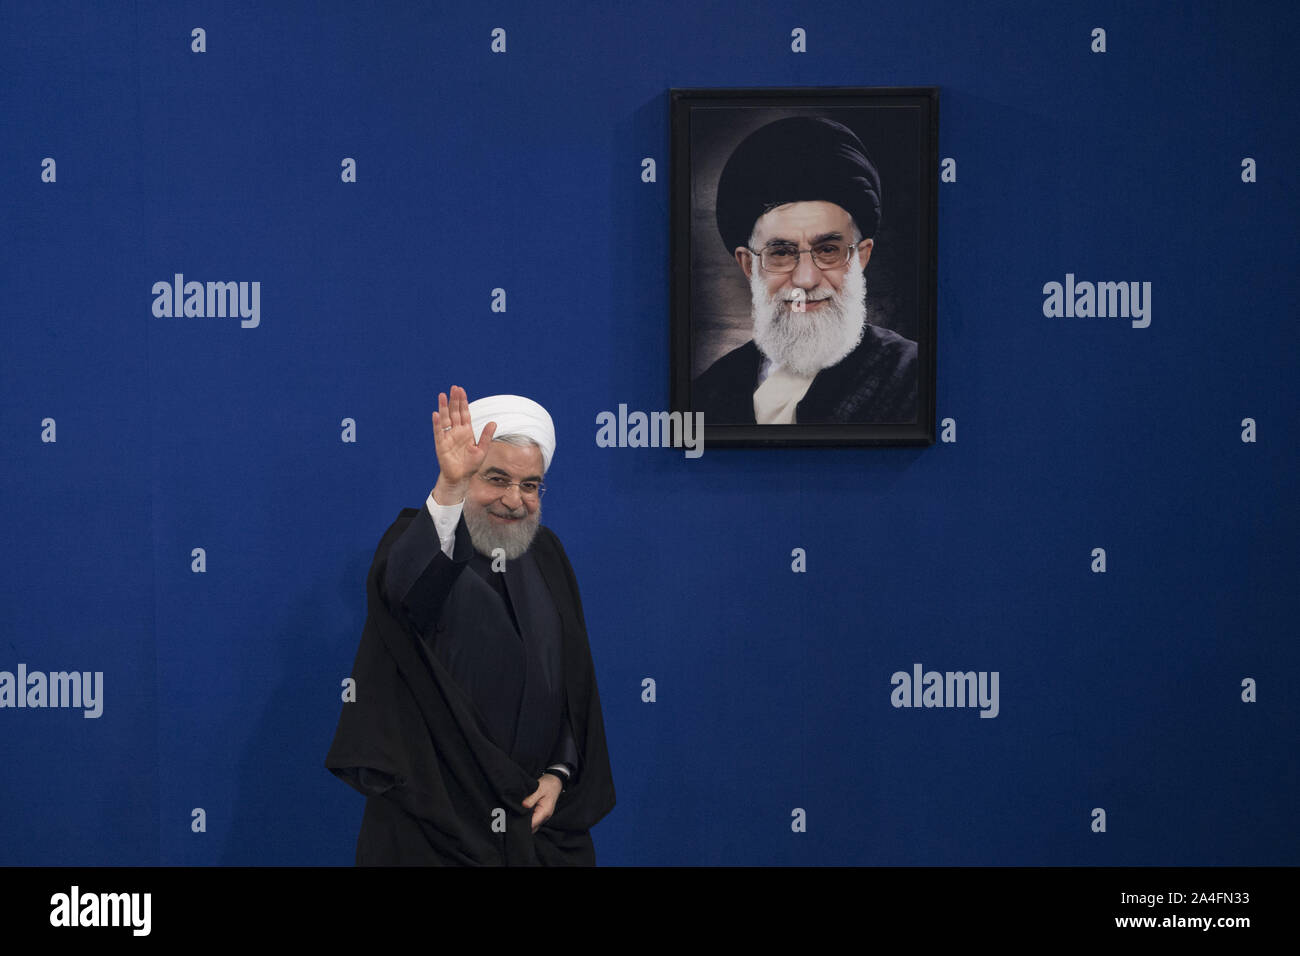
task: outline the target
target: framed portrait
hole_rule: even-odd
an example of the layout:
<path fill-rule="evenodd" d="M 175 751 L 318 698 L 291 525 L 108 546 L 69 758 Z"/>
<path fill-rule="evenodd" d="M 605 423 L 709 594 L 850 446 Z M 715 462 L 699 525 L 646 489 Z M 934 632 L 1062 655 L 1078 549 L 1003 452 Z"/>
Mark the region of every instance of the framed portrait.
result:
<path fill-rule="evenodd" d="M 934 442 L 937 258 L 938 88 L 807 88 L 799 89 L 672 89 L 672 275 L 671 398 L 673 410 L 703 414 L 705 445 L 926 445 Z"/>

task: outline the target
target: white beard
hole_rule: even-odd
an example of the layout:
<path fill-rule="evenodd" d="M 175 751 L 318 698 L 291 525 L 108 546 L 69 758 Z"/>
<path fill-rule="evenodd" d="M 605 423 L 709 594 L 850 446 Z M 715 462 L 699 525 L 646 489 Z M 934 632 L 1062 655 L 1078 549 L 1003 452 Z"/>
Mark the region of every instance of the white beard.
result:
<path fill-rule="evenodd" d="M 754 323 L 754 341 L 763 354 L 774 363 L 802 376 L 811 377 L 823 369 L 833 366 L 855 349 L 862 340 L 866 325 L 865 278 L 855 250 L 839 292 L 831 294 L 829 304 L 813 312 L 795 312 L 789 301 L 767 294 L 765 280 L 756 264 L 751 275 L 752 315 Z M 809 302 L 824 295 L 823 286 L 806 292 Z"/>
<path fill-rule="evenodd" d="M 502 506 L 497 509 L 501 516 L 515 516 L 523 512 L 523 520 L 507 525 L 497 525 L 487 515 L 487 507 L 478 507 L 467 502 L 463 513 L 473 546 L 482 555 L 491 558 L 495 548 L 501 548 L 507 560 L 517 559 L 527 551 L 539 528 L 541 513 L 540 503 L 534 514 L 528 515 L 523 507 L 512 513 Z"/>

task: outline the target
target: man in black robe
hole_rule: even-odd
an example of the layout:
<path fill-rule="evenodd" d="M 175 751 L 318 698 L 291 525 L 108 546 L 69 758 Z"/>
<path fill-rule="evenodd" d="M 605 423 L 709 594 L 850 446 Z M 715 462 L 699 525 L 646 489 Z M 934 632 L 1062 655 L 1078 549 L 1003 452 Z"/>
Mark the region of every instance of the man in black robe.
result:
<path fill-rule="evenodd" d="M 755 338 L 721 357 L 692 382 L 691 406 L 711 424 L 911 423 L 917 419 L 917 343 L 866 322 L 865 273 L 882 211 L 880 178 L 860 139 L 844 125 L 825 118 L 797 116 L 766 124 L 747 137 L 730 156 L 719 178 L 716 206 L 719 233 L 750 283 Z"/>
<path fill-rule="evenodd" d="M 440 476 L 423 509 L 404 509 L 379 544 L 368 578 L 368 616 L 353 671 L 357 700 L 345 704 L 325 766 L 368 798 L 355 855 L 358 865 L 456 864 L 479 865 L 595 864 L 590 828 L 614 805 L 614 793 L 594 672 L 576 580 L 557 537 L 540 523 L 541 483 L 555 447 L 553 423 L 543 407 L 519 396 L 494 396 L 469 404 L 464 390 L 454 386 L 433 417 Z"/>

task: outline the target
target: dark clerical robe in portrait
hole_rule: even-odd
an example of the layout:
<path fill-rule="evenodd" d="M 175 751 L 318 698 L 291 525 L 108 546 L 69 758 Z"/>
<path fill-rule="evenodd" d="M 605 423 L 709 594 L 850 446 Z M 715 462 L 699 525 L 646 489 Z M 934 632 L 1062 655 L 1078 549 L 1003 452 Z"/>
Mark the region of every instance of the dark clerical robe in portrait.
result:
<path fill-rule="evenodd" d="M 836 365 L 819 371 L 795 409 L 796 424 L 823 423 L 914 423 L 917 417 L 918 373 L 916 343 L 889 330 L 867 324 L 861 343 Z M 706 424 L 756 424 L 753 397 L 764 356 L 752 340 L 721 357 L 692 382 L 692 411 L 703 412 Z"/>
<path fill-rule="evenodd" d="M 456 528 L 452 558 L 444 553 L 428 509 L 404 509 L 380 542 L 368 578 L 368 615 L 352 674 L 357 700 L 345 704 L 325 766 L 368 798 L 355 855 L 358 865 L 534 865 L 595 864 L 590 828 L 613 807 L 615 798 L 595 677 L 576 579 L 557 537 L 542 526 L 528 551 L 498 572 L 473 547 L 463 517 Z M 531 811 L 521 804 L 537 787 L 541 771 L 559 761 L 576 770 L 550 819 L 532 834 Z"/>

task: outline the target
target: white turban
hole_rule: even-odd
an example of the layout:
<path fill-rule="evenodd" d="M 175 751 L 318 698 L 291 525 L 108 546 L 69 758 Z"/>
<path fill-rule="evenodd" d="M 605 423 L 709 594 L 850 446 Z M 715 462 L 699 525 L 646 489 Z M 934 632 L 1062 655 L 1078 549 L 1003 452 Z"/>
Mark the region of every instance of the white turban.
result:
<path fill-rule="evenodd" d="M 534 441 L 540 446 L 543 458 L 543 471 L 548 470 L 554 453 L 556 442 L 554 426 L 550 415 L 541 405 L 527 398 L 514 395 L 497 395 L 480 398 L 468 404 L 468 409 L 476 442 L 480 440 L 483 430 L 490 421 L 497 424 L 493 439 L 511 435 L 523 436 Z"/>

